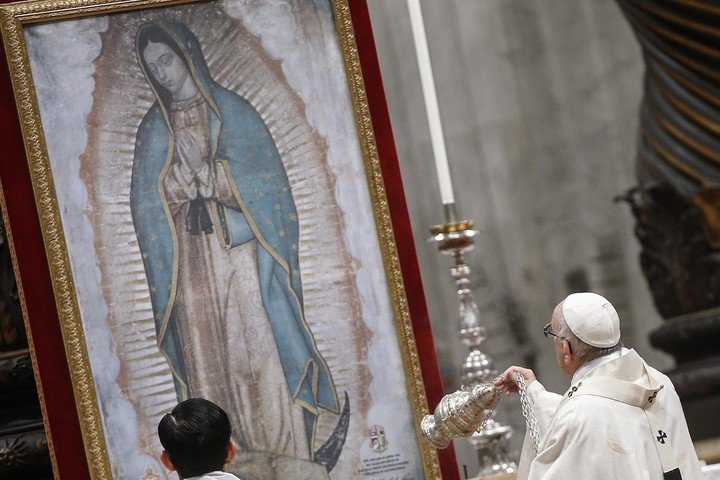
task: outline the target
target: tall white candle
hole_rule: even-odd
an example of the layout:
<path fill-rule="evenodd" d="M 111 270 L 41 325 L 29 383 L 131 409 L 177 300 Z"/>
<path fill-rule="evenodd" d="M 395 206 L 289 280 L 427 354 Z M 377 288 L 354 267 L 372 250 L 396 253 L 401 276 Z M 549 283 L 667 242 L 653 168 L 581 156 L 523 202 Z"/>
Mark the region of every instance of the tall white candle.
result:
<path fill-rule="evenodd" d="M 421 8 L 419 0 L 407 0 L 410 16 L 415 47 L 420 73 L 426 110 L 428 119 L 435 162 L 442 202 L 445 204 L 454 202 L 454 196 L 447 157 L 443 133 L 429 53 Z"/>

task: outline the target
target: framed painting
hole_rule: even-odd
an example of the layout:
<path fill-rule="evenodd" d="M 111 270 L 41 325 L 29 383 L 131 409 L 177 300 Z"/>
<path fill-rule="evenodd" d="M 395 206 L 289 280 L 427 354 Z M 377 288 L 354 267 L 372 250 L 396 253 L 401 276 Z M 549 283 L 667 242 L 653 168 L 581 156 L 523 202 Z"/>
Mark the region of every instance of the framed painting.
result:
<path fill-rule="evenodd" d="M 168 479 L 158 460 L 157 421 L 179 401 L 193 397 L 207 397 L 227 410 L 241 454 L 228 470 L 250 479 L 426 479 L 458 477 L 452 450 L 440 455 L 418 437 L 418 421 L 443 396 L 365 2 L 344 0 L 41 0 L 0 5 L 0 20 L 9 74 L 1 79 L 4 158 L 0 166 L 4 208 L 57 479 Z"/>

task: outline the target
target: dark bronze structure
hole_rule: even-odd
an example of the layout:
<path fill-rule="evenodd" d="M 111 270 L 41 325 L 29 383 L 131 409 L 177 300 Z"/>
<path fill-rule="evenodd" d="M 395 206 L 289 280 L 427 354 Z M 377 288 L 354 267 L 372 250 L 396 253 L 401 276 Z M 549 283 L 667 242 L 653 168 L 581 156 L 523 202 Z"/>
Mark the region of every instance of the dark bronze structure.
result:
<path fill-rule="evenodd" d="M 616 0 L 634 30 L 642 48 L 646 65 L 645 90 L 641 108 L 641 129 L 639 137 L 637 164 L 638 186 L 625 196 L 637 220 L 636 233 L 642 247 L 640 260 L 657 308 L 666 321 L 650 335 L 652 344 L 673 355 L 678 365 L 669 373 L 684 401 L 689 422 L 695 438 L 720 436 L 720 423 L 700 412 L 720 405 L 720 3 L 716 0 Z"/>
<path fill-rule="evenodd" d="M 0 478 L 7 479 L 20 478 L 30 480 L 52 479 L 52 472 L 47 441 L 43 426 L 42 414 L 36 388 L 16 283 L 5 233 L 0 221 Z"/>

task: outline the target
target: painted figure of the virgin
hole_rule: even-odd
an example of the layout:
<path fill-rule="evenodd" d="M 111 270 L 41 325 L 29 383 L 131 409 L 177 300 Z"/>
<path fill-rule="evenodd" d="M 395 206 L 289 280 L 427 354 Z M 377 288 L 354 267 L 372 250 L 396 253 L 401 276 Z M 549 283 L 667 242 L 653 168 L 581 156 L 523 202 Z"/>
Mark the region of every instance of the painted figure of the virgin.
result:
<path fill-rule="evenodd" d="M 335 438 L 319 448 L 315 443 L 316 425 L 320 407 L 339 414 L 339 403 L 331 375 L 305 320 L 298 254 L 299 229 L 297 213 L 287 175 L 277 148 L 263 119 L 247 100 L 217 83 L 212 77 L 196 36 L 181 22 L 165 19 L 143 25 L 136 35 L 137 60 L 157 100 L 144 116 L 137 133 L 132 176 L 131 210 L 151 294 L 159 346 L 171 367 L 179 400 L 203 396 L 221 405 L 229 413 L 241 454 L 235 472 L 259 479 L 292 478 L 325 478 L 339 455 L 344 434 L 336 429 Z"/>

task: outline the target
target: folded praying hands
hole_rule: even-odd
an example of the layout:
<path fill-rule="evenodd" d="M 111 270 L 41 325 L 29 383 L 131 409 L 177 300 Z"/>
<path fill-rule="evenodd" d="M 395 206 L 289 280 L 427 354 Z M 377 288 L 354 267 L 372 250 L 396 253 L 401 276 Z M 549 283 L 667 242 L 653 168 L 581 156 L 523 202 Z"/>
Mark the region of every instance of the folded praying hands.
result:
<path fill-rule="evenodd" d="M 182 128 L 177 131 L 176 138 L 176 146 L 178 155 L 181 162 L 191 171 L 197 173 L 206 163 L 206 148 L 198 142 L 192 134 L 186 128 Z"/>

